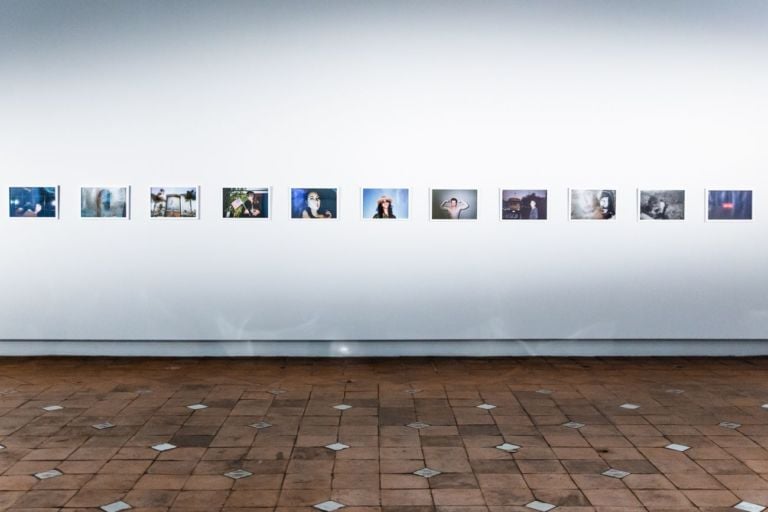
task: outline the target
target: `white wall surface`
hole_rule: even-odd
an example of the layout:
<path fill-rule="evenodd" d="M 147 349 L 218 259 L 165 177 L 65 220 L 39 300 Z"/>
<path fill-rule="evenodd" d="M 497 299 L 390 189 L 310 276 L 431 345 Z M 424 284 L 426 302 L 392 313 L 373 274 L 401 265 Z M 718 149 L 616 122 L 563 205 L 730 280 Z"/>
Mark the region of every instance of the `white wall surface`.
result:
<path fill-rule="evenodd" d="M 536 2 L 280 2 L 6 1 L 0 3 L 0 199 L 5 209 L 0 218 L 0 340 L 273 340 L 768 339 L 768 189 L 766 185 L 768 116 L 768 4 L 762 1 Z M 131 185 L 133 217 L 128 222 L 79 219 L 79 186 Z M 198 221 L 159 221 L 148 218 L 150 185 L 199 185 L 202 216 Z M 266 223 L 221 220 L 222 186 L 272 186 L 273 219 Z M 411 220 L 377 224 L 360 219 L 360 186 L 411 187 Z M 60 220 L 8 219 L 8 186 L 60 185 Z M 340 188 L 340 219 L 333 222 L 290 221 L 289 187 L 331 186 Z M 429 222 L 428 187 L 480 189 L 478 222 Z M 615 222 L 570 222 L 567 188 L 617 188 L 619 213 Z M 704 222 L 706 187 L 754 189 L 754 222 Z M 549 188 L 547 222 L 499 222 L 499 188 Z M 636 188 L 687 190 L 685 222 L 637 222 Z"/>

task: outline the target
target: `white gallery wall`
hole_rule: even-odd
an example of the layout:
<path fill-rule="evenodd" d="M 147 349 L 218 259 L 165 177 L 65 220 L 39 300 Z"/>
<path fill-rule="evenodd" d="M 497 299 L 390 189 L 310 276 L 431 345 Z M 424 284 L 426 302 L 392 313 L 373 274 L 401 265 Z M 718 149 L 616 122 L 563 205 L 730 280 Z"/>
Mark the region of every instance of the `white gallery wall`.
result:
<path fill-rule="evenodd" d="M 768 31 L 768 4 L 762 1 L 534 2 L 334 2 L 68 1 L 0 1 L 0 231 L 0 340 L 397 340 L 706 339 L 751 340 L 768 338 Z M 395 223 L 363 221 L 360 210 L 361 186 L 411 188 L 411 219 Z M 8 218 L 8 186 L 60 185 L 59 220 Z M 200 186 L 200 220 L 158 220 L 149 218 L 150 186 Z M 80 186 L 131 186 L 131 220 L 80 219 Z M 271 221 L 222 220 L 222 186 L 273 187 Z M 479 188 L 479 221 L 429 222 L 428 188 Z M 291 187 L 339 187 L 339 219 L 328 223 L 290 220 Z M 499 221 L 499 188 L 548 188 L 548 220 L 540 222 Z M 705 188 L 754 189 L 753 222 L 705 222 Z M 637 188 L 687 190 L 685 222 L 637 222 Z M 616 221 L 568 221 L 568 188 L 618 189 Z"/>

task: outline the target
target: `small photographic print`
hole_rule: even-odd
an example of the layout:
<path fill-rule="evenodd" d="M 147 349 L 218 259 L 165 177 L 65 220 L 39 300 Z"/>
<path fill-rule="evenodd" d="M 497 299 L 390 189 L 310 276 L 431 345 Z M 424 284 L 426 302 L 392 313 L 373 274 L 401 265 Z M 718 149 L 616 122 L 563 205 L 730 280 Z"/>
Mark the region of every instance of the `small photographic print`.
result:
<path fill-rule="evenodd" d="M 405 188 L 362 188 L 362 215 L 363 219 L 397 219 L 404 220 L 409 218 L 409 189 Z"/>
<path fill-rule="evenodd" d="M 291 217 L 294 219 L 335 219 L 338 215 L 338 189 L 334 188 L 291 188 Z"/>
<path fill-rule="evenodd" d="M 501 194 L 501 216 L 502 220 L 547 220 L 547 190 L 528 190 L 502 189 Z"/>
<path fill-rule="evenodd" d="M 25 218 L 25 217 L 56 218 L 58 214 L 58 186 L 50 187 L 9 187 L 9 209 L 10 217 Z"/>
<path fill-rule="evenodd" d="M 239 188 L 223 188 L 223 218 L 252 219 L 265 219 L 269 218 L 270 212 L 269 206 L 270 194 L 268 188 L 260 187 L 243 187 Z"/>
<path fill-rule="evenodd" d="M 151 187 L 150 194 L 151 217 L 156 218 L 197 218 L 199 214 L 198 203 L 199 189 L 195 186 L 187 187 Z"/>
<path fill-rule="evenodd" d="M 753 211 L 752 210 L 753 194 L 752 190 L 707 190 L 708 202 L 708 220 L 752 220 Z"/>
<path fill-rule="evenodd" d="M 639 220 L 685 220 L 685 190 L 639 190 Z"/>
<path fill-rule="evenodd" d="M 477 189 L 431 189 L 431 220 L 474 220 L 478 219 L 477 206 L 478 193 Z"/>
<path fill-rule="evenodd" d="M 570 216 L 571 220 L 611 220 L 616 218 L 616 190 L 571 189 L 570 198 Z"/>
<path fill-rule="evenodd" d="M 112 218 L 127 219 L 129 215 L 128 209 L 129 201 L 129 187 L 81 187 L 81 218 Z"/>

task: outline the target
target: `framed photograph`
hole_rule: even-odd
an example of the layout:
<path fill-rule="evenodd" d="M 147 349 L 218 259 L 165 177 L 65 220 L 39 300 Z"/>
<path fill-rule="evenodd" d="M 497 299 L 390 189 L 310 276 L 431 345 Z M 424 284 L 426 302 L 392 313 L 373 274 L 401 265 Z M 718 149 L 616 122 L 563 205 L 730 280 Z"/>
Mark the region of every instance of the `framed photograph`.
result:
<path fill-rule="evenodd" d="M 685 190 L 650 190 L 638 189 L 638 218 L 640 221 L 655 220 L 676 220 L 680 221 L 685 219 Z"/>
<path fill-rule="evenodd" d="M 231 188 L 223 188 L 223 218 L 244 219 L 269 219 L 271 215 L 270 190 L 268 187 L 235 187 Z"/>
<path fill-rule="evenodd" d="M 102 218 L 125 219 L 129 219 L 130 189 L 127 185 L 123 187 L 81 187 L 81 218 Z"/>
<path fill-rule="evenodd" d="M 547 201 L 548 191 L 544 189 L 500 189 L 501 220 L 547 220 Z"/>
<path fill-rule="evenodd" d="M 49 186 L 47 187 L 9 187 L 9 215 L 13 218 L 50 218 L 54 219 L 58 218 L 58 214 L 59 186 Z"/>
<path fill-rule="evenodd" d="M 150 216 L 153 218 L 178 218 L 195 219 L 199 218 L 199 187 L 195 186 L 177 187 L 169 187 L 152 187 L 150 190 Z"/>
<path fill-rule="evenodd" d="M 291 188 L 291 219 L 338 219 L 338 188 Z"/>
<path fill-rule="evenodd" d="M 361 215 L 364 220 L 376 220 L 385 219 L 406 220 L 409 218 L 410 200 L 409 188 L 362 188 L 362 210 Z"/>
<path fill-rule="evenodd" d="M 615 220 L 616 216 L 616 189 L 570 189 L 569 198 L 570 220 Z"/>
<path fill-rule="evenodd" d="M 431 220 L 445 220 L 449 221 L 478 220 L 478 189 L 455 189 L 430 189 L 431 211 Z"/>
<path fill-rule="evenodd" d="M 707 205 L 707 221 L 749 221 L 753 219 L 753 191 L 746 189 L 706 189 Z"/>

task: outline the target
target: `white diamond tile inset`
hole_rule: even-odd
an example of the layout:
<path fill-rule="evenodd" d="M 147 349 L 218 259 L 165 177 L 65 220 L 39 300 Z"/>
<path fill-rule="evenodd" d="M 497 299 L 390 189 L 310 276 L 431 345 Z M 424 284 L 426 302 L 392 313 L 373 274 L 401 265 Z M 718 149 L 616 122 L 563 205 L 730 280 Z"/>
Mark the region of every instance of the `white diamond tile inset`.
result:
<path fill-rule="evenodd" d="M 92 425 L 92 428 L 94 428 L 98 430 L 102 430 L 111 428 L 115 427 L 115 425 L 110 423 L 111 422 L 103 422 L 105 423 L 101 423 Z"/>
<path fill-rule="evenodd" d="M 412 395 L 418 393 L 422 391 L 421 389 L 406 389 L 405 392 Z"/>
<path fill-rule="evenodd" d="M 602 473 L 602 475 L 614 478 L 621 479 L 625 477 L 630 475 L 630 473 L 625 471 L 620 470 L 611 468 L 611 469 L 607 470 Z"/>
<path fill-rule="evenodd" d="M 335 443 L 324 446 L 327 448 L 334 451 L 340 451 L 349 448 L 349 446 L 345 444 L 336 442 L 338 443 Z"/>
<path fill-rule="evenodd" d="M 556 508 L 556 506 L 548 503 L 538 501 L 534 501 L 527 504 L 526 507 L 539 512 L 547 512 Z"/>
<path fill-rule="evenodd" d="M 253 475 L 253 473 L 242 469 L 237 469 L 239 470 L 234 470 L 226 473 L 223 475 L 236 480 L 249 477 Z"/>
<path fill-rule="evenodd" d="M 62 406 L 56 405 L 52 405 L 44 407 L 42 409 L 49 412 L 56 411 L 64 409 Z"/>
<path fill-rule="evenodd" d="M 107 512 L 119 512 L 133 508 L 128 504 L 122 501 L 118 501 L 116 502 L 99 507 L 102 511 Z"/>
<path fill-rule="evenodd" d="M 151 447 L 153 449 L 159 452 L 163 452 L 171 450 L 176 448 L 176 446 L 172 444 L 168 443 L 161 443 L 163 444 L 158 444 Z"/>
<path fill-rule="evenodd" d="M 718 425 L 723 428 L 730 429 L 734 430 L 740 428 L 742 425 L 738 423 L 732 422 L 722 422 Z"/>
<path fill-rule="evenodd" d="M 406 426 L 417 430 L 426 428 L 430 427 L 430 425 L 426 423 L 420 422 L 416 422 L 406 425 Z"/>
<path fill-rule="evenodd" d="M 426 467 L 421 469 L 414 472 L 415 475 L 424 477 L 425 478 L 430 478 L 437 475 L 441 474 L 441 472 Z"/>
<path fill-rule="evenodd" d="M 2 445 L 0 445 L 0 450 L 2 450 L 6 448 L 6 446 Z"/>
<path fill-rule="evenodd" d="M 287 390 L 281 389 L 272 389 L 267 392 L 273 395 L 279 395 L 287 392 Z"/>
<path fill-rule="evenodd" d="M 768 409 L 768 403 L 764 404 L 761 407 L 765 409 Z"/>
<path fill-rule="evenodd" d="M 585 426 L 586 425 L 578 422 L 567 422 L 569 423 L 564 423 L 562 426 L 569 428 L 575 429 L 579 429 Z"/>
<path fill-rule="evenodd" d="M 34 476 L 40 480 L 43 480 L 61 476 L 63 473 L 55 469 L 54 469 L 52 470 L 51 470 L 34 474 Z"/>
<path fill-rule="evenodd" d="M 749 502 L 743 501 L 733 507 L 734 509 L 739 510 L 746 512 L 763 512 L 766 508 L 766 507 L 756 504 Z"/>
<path fill-rule="evenodd" d="M 208 406 L 203 404 L 194 404 L 187 406 L 188 409 L 195 410 L 200 410 L 208 408 Z"/>
<path fill-rule="evenodd" d="M 486 410 L 490 410 L 496 408 L 496 406 L 491 404 L 485 403 L 484 403 L 477 406 L 475 407 L 480 408 Z"/>
<path fill-rule="evenodd" d="M 552 391 L 548 389 L 540 389 L 535 392 L 537 393 L 547 395 L 552 394 Z"/>
<path fill-rule="evenodd" d="M 346 505 L 333 501 L 327 501 L 325 502 L 314 505 L 314 509 L 315 508 L 324 512 L 333 512 L 344 507 Z"/>
<path fill-rule="evenodd" d="M 685 393 L 685 391 L 680 389 L 667 389 L 666 392 L 672 394 L 681 394 Z"/>
<path fill-rule="evenodd" d="M 273 425 L 269 423 L 264 421 L 260 421 L 260 422 L 255 423 L 248 426 L 258 429 L 264 429 L 268 428 L 272 426 Z"/>
<path fill-rule="evenodd" d="M 352 406 L 347 404 L 340 404 L 332 407 L 336 409 L 342 411 L 347 410 L 352 408 Z"/>
<path fill-rule="evenodd" d="M 690 447 L 685 445 L 673 443 L 666 446 L 664 447 L 667 449 L 680 452 L 684 452 L 691 448 Z"/>
<path fill-rule="evenodd" d="M 631 410 L 635 410 L 640 408 L 640 405 L 629 403 L 625 403 L 620 406 L 621 408 Z"/>
<path fill-rule="evenodd" d="M 512 453 L 515 452 L 521 448 L 520 446 L 513 444 L 507 443 L 505 443 L 494 447 L 500 450 Z"/>

